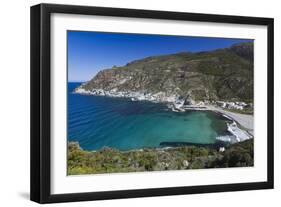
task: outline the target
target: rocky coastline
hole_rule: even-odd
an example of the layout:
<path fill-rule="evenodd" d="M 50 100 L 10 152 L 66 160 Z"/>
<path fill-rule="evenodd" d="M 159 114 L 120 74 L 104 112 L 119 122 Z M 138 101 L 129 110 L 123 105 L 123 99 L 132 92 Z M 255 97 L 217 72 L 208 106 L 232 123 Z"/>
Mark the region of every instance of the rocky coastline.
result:
<path fill-rule="evenodd" d="M 169 109 L 175 112 L 184 112 L 190 110 L 199 110 L 212 111 L 228 118 L 232 123 L 227 123 L 227 129 L 233 136 L 223 136 L 217 137 L 218 140 L 231 143 L 231 144 L 247 140 L 253 138 L 252 129 L 248 129 L 249 126 L 244 126 L 232 117 L 233 113 L 229 113 L 221 107 L 221 103 L 230 103 L 226 102 L 219 101 L 211 103 L 208 101 L 204 101 L 196 102 L 190 98 L 183 99 L 178 95 L 167 95 L 163 92 L 153 93 L 155 94 L 149 93 L 140 92 L 124 91 L 110 90 L 96 89 L 88 90 L 84 89 L 83 84 L 76 89 L 72 92 L 75 93 L 85 95 L 106 96 L 111 97 L 128 98 L 132 101 L 150 101 L 156 103 L 165 103 Z M 243 102 L 237 102 L 241 105 L 247 105 Z M 241 117 L 238 112 L 234 115 Z M 242 125 L 243 129 L 238 125 Z M 245 119 L 243 115 L 242 118 Z"/>
<path fill-rule="evenodd" d="M 253 121 L 254 81 L 253 42 L 245 42 L 226 48 L 202 52 L 186 52 L 148 57 L 130 62 L 125 65 L 102 69 L 90 80 L 77 87 L 73 92 L 80 95 L 87 95 L 126 98 L 131 101 L 146 101 L 165 104 L 169 110 L 175 113 L 184 113 L 188 111 L 211 111 L 227 118 L 226 124 L 227 136 L 217 137 L 217 143 L 224 143 L 220 146 L 210 146 L 191 143 L 172 143 L 168 142 L 160 143 L 159 148 L 145 149 L 140 149 L 129 151 L 123 151 L 106 147 L 97 151 L 87 151 L 82 149 L 78 143 L 68 142 L 68 175 L 74 175 L 104 173 L 174 170 L 238 167 L 254 166 L 254 155 L 253 150 L 254 144 Z"/>
<path fill-rule="evenodd" d="M 83 83 L 82 85 L 75 89 L 74 93 L 88 95 L 107 96 L 112 97 L 129 98 L 133 101 L 151 101 L 157 103 L 174 103 L 177 107 L 176 103 L 180 104 L 178 105 L 183 105 L 183 101 L 184 102 L 190 101 L 190 103 L 193 103 L 192 99 L 188 100 L 189 99 L 182 101 L 178 95 L 168 95 L 164 92 L 150 93 L 146 92 L 134 91 L 119 91 L 116 89 L 109 90 L 99 89 L 86 90 L 83 86 L 85 85 Z"/>

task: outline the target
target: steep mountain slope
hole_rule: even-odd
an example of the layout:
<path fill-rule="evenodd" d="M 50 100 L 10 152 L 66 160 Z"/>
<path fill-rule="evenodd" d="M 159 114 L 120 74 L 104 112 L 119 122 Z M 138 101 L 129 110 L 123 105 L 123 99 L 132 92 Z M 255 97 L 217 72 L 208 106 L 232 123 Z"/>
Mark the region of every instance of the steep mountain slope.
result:
<path fill-rule="evenodd" d="M 169 55 L 149 57 L 144 59 L 133 61 L 122 67 L 115 67 L 100 71 L 94 78 L 79 88 L 88 91 L 92 91 L 95 89 L 101 89 L 106 91 L 133 92 L 137 92 L 155 94 L 161 92 L 167 96 L 176 95 L 185 98 L 190 98 L 196 101 L 207 100 L 214 100 L 241 101 L 252 102 L 253 98 L 253 43 L 242 43 L 229 48 L 212 51 L 195 53 L 181 53 Z"/>

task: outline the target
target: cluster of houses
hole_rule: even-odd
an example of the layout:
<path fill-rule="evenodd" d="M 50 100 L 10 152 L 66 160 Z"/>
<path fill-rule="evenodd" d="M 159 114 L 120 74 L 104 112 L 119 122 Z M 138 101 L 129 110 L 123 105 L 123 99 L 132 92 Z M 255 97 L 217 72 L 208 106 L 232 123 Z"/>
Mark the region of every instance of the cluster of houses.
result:
<path fill-rule="evenodd" d="M 206 109 L 206 106 L 210 104 L 215 104 L 223 108 L 228 109 L 245 110 L 243 109 L 247 108 L 251 107 L 251 104 L 248 104 L 244 102 L 236 102 L 218 101 L 214 101 L 210 103 L 209 101 L 195 103 L 191 98 L 184 98 L 177 95 L 172 95 L 168 96 L 163 92 L 159 92 L 154 94 L 141 92 L 125 91 L 117 91 L 117 89 L 108 90 L 98 89 L 86 90 L 81 86 L 77 88 L 76 87 L 75 93 L 80 93 L 84 94 L 104 96 L 117 97 L 124 97 L 131 98 L 132 101 L 140 101 L 145 100 L 155 102 L 164 102 L 171 103 L 169 108 L 170 108 L 174 111 L 184 111 L 189 109 L 193 109 L 202 110 Z"/>
<path fill-rule="evenodd" d="M 244 102 L 228 102 L 220 101 L 216 101 L 216 104 L 221 107 L 223 108 L 232 109 L 242 110 L 246 108 L 244 107 L 249 107 L 249 105 Z"/>
<path fill-rule="evenodd" d="M 167 95 L 163 92 L 159 92 L 154 94 L 150 93 L 133 91 L 117 91 L 117 89 L 106 90 L 100 89 L 85 90 L 81 85 L 80 87 L 76 88 L 74 92 L 75 93 L 103 96 L 116 97 L 120 97 L 129 98 L 133 101 L 143 101 L 143 100 L 155 102 L 173 102 L 178 104 L 180 105 L 184 104 L 181 102 L 184 100 L 180 100 L 177 95 Z"/>
<path fill-rule="evenodd" d="M 75 93 L 85 94 L 90 95 L 107 96 L 112 97 L 122 97 L 129 98 L 133 101 L 143 101 L 143 100 L 155 102 L 163 102 L 168 103 L 168 108 L 170 108 L 174 111 L 179 112 L 183 112 L 186 110 L 202 109 L 206 109 L 205 104 L 204 102 L 195 103 L 191 98 L 184 98 L 178 95 L 168 95 L 164 92 L 160 92 L 152 94 L 152 93 L 139 92 L 129 91 L 117 91 L 117 89 L 108 90 L 98 89 L 87 90 L 82 87 L 84 86 L 79 86 L 81 87 L 76 88 L 74 92 Z"/>

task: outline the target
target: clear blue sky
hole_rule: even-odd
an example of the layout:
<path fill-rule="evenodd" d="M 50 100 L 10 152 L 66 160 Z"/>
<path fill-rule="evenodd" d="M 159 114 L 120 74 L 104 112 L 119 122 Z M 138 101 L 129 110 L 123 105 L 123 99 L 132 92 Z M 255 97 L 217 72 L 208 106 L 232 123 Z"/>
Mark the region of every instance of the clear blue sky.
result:
<path fill-rule="evenodd" d="M 194 52 L 214 50 L 215 49 L 228 47 L 233 44 L 237 43 L 250 41 L 251 40 L 234 39 L 218 38 L 178 36 L 151 35 L 133 34 L 110 33 L 94 32 L 72 31 L 68 31 L 68 82 L 82 82 L 90 80 L 97 72 L 103 69 L 110 68 L 114 65 L 121 66 L 126 64 L 131 61 L 144 58 L 144 57 L 182 52 Z"/>

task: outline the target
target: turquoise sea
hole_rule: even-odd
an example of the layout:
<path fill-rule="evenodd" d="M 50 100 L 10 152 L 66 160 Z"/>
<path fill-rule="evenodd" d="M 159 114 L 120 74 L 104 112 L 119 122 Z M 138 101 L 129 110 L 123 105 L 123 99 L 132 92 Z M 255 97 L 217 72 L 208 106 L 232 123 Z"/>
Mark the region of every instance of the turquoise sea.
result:
<path fill-rule="evenodd" d="M 226 123 L 228 120 L 224 117 L 212 112 L 206 111 L 191 111 L 182 113 L 170 111 L 165 104 L 142 101 L 132 101 L 126 98 L 116 98 L 75 94 L 71 92 L 82 83 L 68 83 L 68 141 L 78 141 L 81 147 L 85 150 L 97 150 L 106 147 L 116 148 L 120 150 L 125 150 L 140 149 L 146 147 L 154 147 L 171 146 L 194 143 L 197 144 L 215 144 L 218 136 L 228 135 Z"/>

